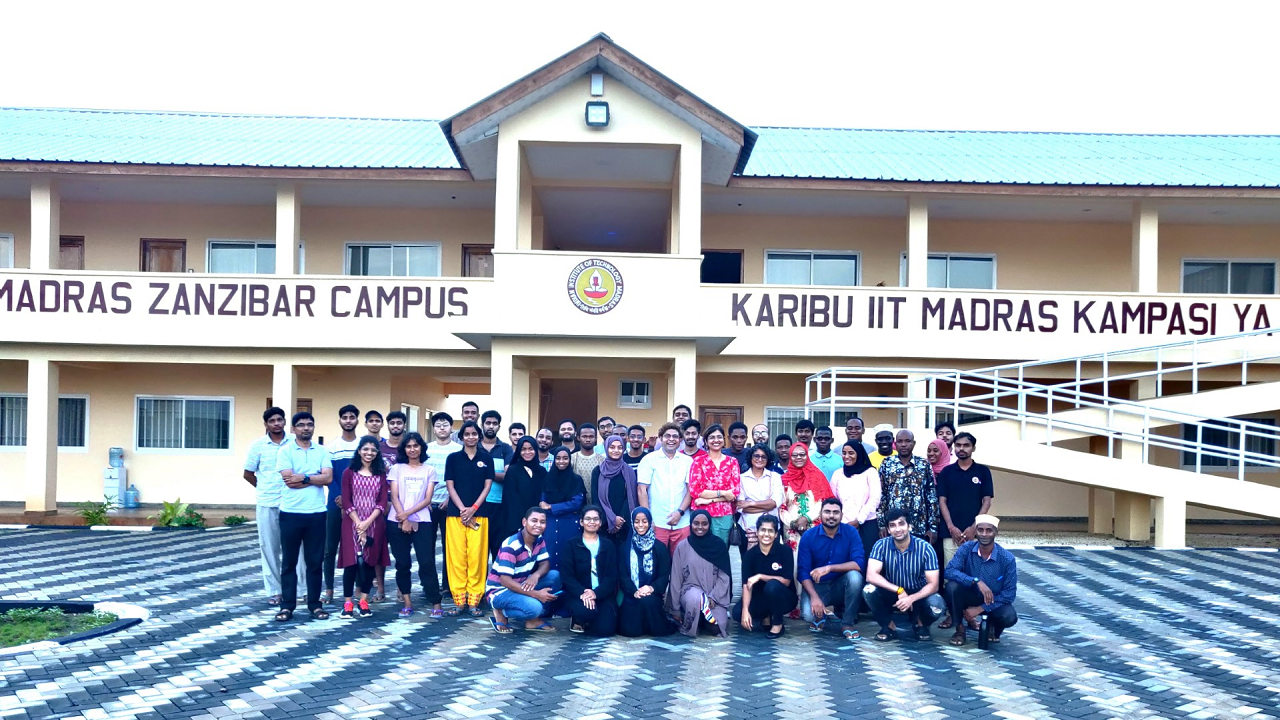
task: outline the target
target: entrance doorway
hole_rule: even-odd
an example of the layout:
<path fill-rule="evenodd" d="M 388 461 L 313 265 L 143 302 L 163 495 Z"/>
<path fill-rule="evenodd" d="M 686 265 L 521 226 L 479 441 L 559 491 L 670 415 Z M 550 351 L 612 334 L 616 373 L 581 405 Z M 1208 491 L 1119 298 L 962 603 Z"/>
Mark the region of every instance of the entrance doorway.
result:
<path fill-rule="evenodd" d="M 744 421 L 744 406 L 699 406 L 699 415 L 704 429 L 713 424 L 720 424 L 727 429 L 733 422 Z"/>
<path fill-rule="evenodd" d="M 585 422 L 594 423 L 597 417 L 598 405 L 598 384 L 596 379 L 564 379 L 555 378 L 541 380 L 541 413 L 540 426 L 550 427 L 555 432 L 559 423 L 569 418 L 579 425 Z M 536 428 L 531 430 L 531 434 L 537 432 Z"/>

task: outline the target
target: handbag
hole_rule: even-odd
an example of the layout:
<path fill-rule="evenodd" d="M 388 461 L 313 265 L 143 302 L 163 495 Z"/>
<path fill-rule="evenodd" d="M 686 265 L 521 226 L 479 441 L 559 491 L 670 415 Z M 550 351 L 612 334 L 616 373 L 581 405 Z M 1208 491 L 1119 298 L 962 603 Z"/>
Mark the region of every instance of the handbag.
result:
<path fill-rule="evenodd" d="M 747 544 L 747 537 L 745 532 L 740 523 L 741 514 L 736 512 L 733 514 L 733 523 L 728 534 L 728 545 L 732 547 L 745 548 Z"/>

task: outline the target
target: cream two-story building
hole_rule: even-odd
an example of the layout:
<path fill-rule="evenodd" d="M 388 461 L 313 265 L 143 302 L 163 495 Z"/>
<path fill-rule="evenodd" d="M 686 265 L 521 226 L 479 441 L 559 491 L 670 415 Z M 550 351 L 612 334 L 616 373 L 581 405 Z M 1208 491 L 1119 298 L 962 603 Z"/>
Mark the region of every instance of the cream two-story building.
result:
<path fill-rule="evenodd" d="M 679 402 L 716 421 L 767 422 L 777 434 L 805 415 L 806 377 L 831 366 L 962 369 L 1240 333 L 1280 324 L 1275 265 L 1280 254 L 1280 138 L 1095 135 L 750 127 L 720 111 L 602 34 L 446 120 L 281 117 L 8 108 L 0 118 L 0 501 L 24 502 L 33 514 L 53 511 L 55 503 L 99 499 L 109 447 L 120 447 L 142 500 L 251 505 L 254 491 L 239 478 L 245 449 L 262 431 L 261 412 L 271 404 L 314 411 L 320 436 L 335 435 L 339 406 L 406 411 L 418 428 L 450 398 L 480 395 L 508 421 L 540 426 L 604 415 L 656 429 Z M 999 511 L 1014 516 L 1083 517 L 1097 508 L 1087 486 L 1007 473 L 997 477 Z M 905 410 L 841 408 L 834 422 L 858 412 L 868 423 L 910 424 Z M 1136 383 L 1116 381 L 1107 394 L 1138 398 Z M 900 383 L 867 384 L 869 394 L 901 395 Z M 1280 400 L 1251 418 L 1274 425 Z M 1274 469 L 1259 468 L 1248 479 L 1274 485 Z M 1166 452 L 1152 461 L 1180 468 L 1179 453 Z M 1249 380 L 1267 379 L 1272 368 L 1256 364 Z M 1206 370 L 1206 383 L 1234 381 Z M 1227 517 L 1193 507 L 1192 516 Z"/>

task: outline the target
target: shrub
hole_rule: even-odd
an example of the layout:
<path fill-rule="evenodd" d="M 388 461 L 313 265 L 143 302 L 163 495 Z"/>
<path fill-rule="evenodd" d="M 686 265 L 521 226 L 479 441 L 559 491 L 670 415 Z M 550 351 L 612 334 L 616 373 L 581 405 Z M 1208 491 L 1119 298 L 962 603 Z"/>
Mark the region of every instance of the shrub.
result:
<path fill-rule="evenodd" d="M 171 524 L 178 527 L 205 527 L 205 519 L 202 514 L 193 510 L 189 509 L 180 516 Z"/>
<path fill-rule="evenodd" d="M 237 526 L 246 524 L 249 520 L 246 516 L 235 515 L 225 517 L 223 523 L 227 526 Z"/>
<path fill-rule="evenodd" d="M 84 520 L 86 525 L 108 525 L 110 520 L 108 513 L 121 507 L 116 498 L 109 496 L 104 496 L 104 502 L 86 502 L 78 503 L 76 513 Z"/>
<path fill-rule="evenodd" d="M 188 513 L 188 504 L 182 502 L 179 498 L 172 503 L 165 501 L 159 514 L 147 517 L 156 521 L 157 526 L 177 526 L 179 519 Z M 200 523 L 203 524 L 202 518 Z"/>

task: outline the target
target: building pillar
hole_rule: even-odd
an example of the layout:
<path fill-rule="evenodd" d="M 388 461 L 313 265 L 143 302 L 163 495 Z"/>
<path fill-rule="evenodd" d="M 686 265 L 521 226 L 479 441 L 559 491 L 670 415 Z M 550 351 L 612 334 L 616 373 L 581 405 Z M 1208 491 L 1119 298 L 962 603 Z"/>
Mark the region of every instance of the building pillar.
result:
<path fill-rule="evenodd" d="M 536 433 L 535 421 L 531 414 L 531 372 L 526 368 L 517 366 L 513 357 L 511 377 L 511 403 L 510 416 L 504 416 L 504 423 L 509 428 L 511 422 L 523 422 L 526 426 L 526 433 L 532 435 Z"/>
<path fill-rule="evenodd" d="M 57 465 L 57 428 L 59 377 L 59 365 L 44 358 L 28 359 L 25 511 L 29 514 L 51 515 L 56 513 Z"/>
<path fill-rule="evenodd" d="M 36 178 L 32 183 L 30 189 L 30 251 L 29 266 L 32 271 L 46 271 L 60 268 L 60 192 L 55 178 L 45 176 Z"/>
<path fill-rule="evenodd" d="M 696 350 L 692 347 L 685 351 L 679 352 L 673 359 L 672 370 L 668 378 L 668 397 L 666 419 L 670 418 L 676 406 L 682 404 L 689 406 L 692 410 L 695 418 L 697 414 L 696 381 Z"/>
<path fill-rule="evenodd" d="M 1152 518 L 1151 503 L 1151 496 L 1117 490 L 1114 494 L 1115 513 L 1114 530 L 1116 538 L 1134 541 L 1145 541 L 1150 539 Z M 1144 463 L 1141 443 L 1121 440 L 1118 444 L 1120 459 L 1126 462 L 1140 464 Z"/>
<path fill-rule="evenodd" d="M 499 133 L 497 153 L 495 185 L 494 233 L 494 251 L 510 251 L 518 249 L 520 233 L 520 223 L 524 191 L 528 185 L 527 180 L 523 178 L 524 170 L 518 138 L 512 135 Z M 498 260 L 495 256 L 495 272 Z"/>
<path fill-rule="evenodd" d="M 921 196 L 913 195 L 908 197 L 907 224 L 907 287 L 914 289 L 926 289 L 928 285 L 928 209 L 927 200 Z"/>
<path fill-rule="evenodd" d="M 1166 496 L 1155 500 L 1155 547 L 1167 549 L 1180 549 L 1186 547 L 1186 524 L 1187 516 L 1186 502 L 1183 498 Z"/>
<path fill-rule="evenodd" d="M 702 171 L 702 154 L 700 142 L 682 145 L 678 161 L 676 195 L 672 204 L 671 233 L 671 253 L 683 257 L 701 257 Z"/>
<path fill-rule="evenodd" d="M 490 408 L 500 413 L 503 418 L 505 424 L 509 424 L 514 417 L 514 362 L 513 354 L 502 349 L 497 341 L 492 344 L 491 355 Z M 527 375 L 526 377 L 526 397 L 527 395 Z"/>
<path fill-rule="evenodd" d="M 296 275 L 298 269 L 297 252 L 300 242 L 300 222 L 301 204 L 299 191 L 297 185 L 282 185 L 277 188 L 276 211 L 275 264 L 275 275 L 282 276 Z"/>
<path fill-rule="evenodd" d="M 1088 532 L 1092 534 L 1110 534 L 1114 532 L 1115 493 L 1110 490 L 1090 486 L 1088 490 Z M 1089 441 L 1089 450 L 1091 454 L 1103 456 L 1107 455 L 1108 447 L 1107 438 L 1099 436 L 1090 436 Z"/>
<path fill-rule="evenodd" d="M 1132 249 L 1131 266 L 1133 291 L 1145 294 L 1157 294 L 1158 287 L 1158 211 L 1152 204 L 1144 202 L 1138 202 L 1133 204 L 1132 219 Z"/>
<path fill-rule="evenodd" d="M 273 364 L 272 399 L 274 405 L 284 410 L 287 424 L 290 421 L 297 408 L 297 369 L 293 364 L 285 362 Z"/>

